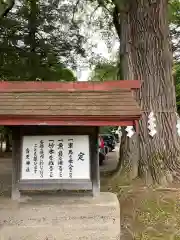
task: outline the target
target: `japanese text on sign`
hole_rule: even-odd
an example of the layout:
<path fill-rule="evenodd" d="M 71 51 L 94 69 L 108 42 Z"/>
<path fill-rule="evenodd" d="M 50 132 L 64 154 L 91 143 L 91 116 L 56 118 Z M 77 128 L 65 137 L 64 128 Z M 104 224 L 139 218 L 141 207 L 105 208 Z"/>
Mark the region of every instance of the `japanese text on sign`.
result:
<path fill-rule="evenodd" d="M 74 135 L 70 136 L 66 135 L 57 136 L 25 136 L 23 139 L 22 167 L 21 179 L 90 179 L 89 141 L 89 137 L 86 135 Z"/>
<path fill-rule="evenodd" d="M 63 160 L 64 156 L 63 152 L 64 150 L 63 139 L 59 140 L 58 141 L 58 146 L 57 144 L 58 148 L 58 162 L 59 176 L 61 179 L 63 177 L 62 172 L 63 174 Z"/>

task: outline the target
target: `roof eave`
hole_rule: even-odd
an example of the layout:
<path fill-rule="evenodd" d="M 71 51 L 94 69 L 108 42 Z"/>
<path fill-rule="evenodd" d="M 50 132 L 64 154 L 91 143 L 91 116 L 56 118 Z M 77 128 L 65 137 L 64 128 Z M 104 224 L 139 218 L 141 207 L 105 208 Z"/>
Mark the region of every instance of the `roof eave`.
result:
<path fill-rule="evenodd" d="M 5 126 L 29 126 L 27 125 L 36 126 L 128 126 L 135 125 L 135 121 L 140 119 L 140 114 L 136 114 L 138 115 L 120 116 L 68 116 L 37 116 L 39 115 L 33 116 L 21 116 L 23 115 L 15 116 L 5 115 L 0 117 L 0 125 Z"/>
<path fill-rule="evenodd" d="M 35 92 L 52 91 L 57 92 L 82 91 L 86 92 L 87 91 L 110 91 L 120 89 L 131 89 L 131 90 L 140 88 L 141 85 L 139 80 L 124 80 L 122 81 L 114 80 L 112 81 L 99 82 L 101 81 L 93 82 L 94 81 L 77 82 L 40 82 L 34 81 L 36 82 L 26 81 L 27 82 L 21 81 L 0 81 L 0 92 Z"/>

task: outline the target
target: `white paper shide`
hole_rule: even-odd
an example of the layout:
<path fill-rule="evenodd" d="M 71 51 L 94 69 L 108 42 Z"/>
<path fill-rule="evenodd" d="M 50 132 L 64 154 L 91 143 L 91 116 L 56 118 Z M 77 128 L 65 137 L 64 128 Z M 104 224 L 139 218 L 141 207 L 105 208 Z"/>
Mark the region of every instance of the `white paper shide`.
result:
<path fill-rule="evenodd" d="M 60 136 L 24 136 L 23 141 L 22 163 L 21 180 L 29 179 L 27 180 L 42 179 L 90 179 L 90 167 L 89 144 L 89 135 L 62 135 Z"/>
<path fill-rule="evenodd" d="M 176 125 L 178 136 L 180 136 L 180 118 L 178 114 L 176 112 L 177 120 L 177 124 Z"/>
<path fill-rule="evenodd" d="M 149 134 L 152 138 L 157 132 L 156 127 L 156 119 L 154 113 L 155 112 L 151 112 L 148 117 L 148 124 Z"/>
<path fill-rule="evenodd" d="M 125 130 L 126 130 L 127 134 L 127 135 L 130 139 L 135 133 L 133 126 L 127 126 Z"/>

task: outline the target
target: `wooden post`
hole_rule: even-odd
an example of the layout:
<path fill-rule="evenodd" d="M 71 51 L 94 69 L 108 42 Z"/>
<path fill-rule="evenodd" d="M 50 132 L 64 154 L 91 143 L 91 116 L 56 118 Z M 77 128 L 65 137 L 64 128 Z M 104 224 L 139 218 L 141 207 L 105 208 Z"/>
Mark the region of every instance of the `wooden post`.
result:
<path fill-rule="evenodd" d="M 20 176 L 20 165 L 21 151 L 20 153 L 21 147 L 21 140 L 19 128 L 13 128 L 12 131 L 12 187 L 11 196 L 12 200 L 19 200 L 20 198 L 20 192 L 18 188 L 18 183 Z"/>
<path fill-rule="evenodd" d="M 98 196 L 100 193 L 100 177 L 99 160 L 99 154 L 98 137 L 99 129 L 97 126 L 93 135 L 92 142 L 92 147 L 91 151 L 92 155 L 92 190 L 93 196 Z"/>

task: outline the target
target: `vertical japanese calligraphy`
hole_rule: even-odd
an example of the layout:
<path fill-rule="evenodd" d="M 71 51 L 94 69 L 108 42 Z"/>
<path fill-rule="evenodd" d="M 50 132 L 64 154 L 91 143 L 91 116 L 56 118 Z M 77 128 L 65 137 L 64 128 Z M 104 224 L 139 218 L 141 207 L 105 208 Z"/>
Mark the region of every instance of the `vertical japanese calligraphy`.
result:
<path fill-rule="evenodd" d="M 80 152 L 78 155 L 78 161 L 84 161 L 85 159 L 85 153 L 84 152 Z"/>
<path fill-rule="evenodd" d="M 39 151 L 40 157 L 39 167 L 40 169 L 40 177 L 43 178 L 44 174 L 44 140 L 40 140 L 39 149 L 41 150 Z"/>
<path fill-rule="evenodd" d="M 29 148 L 26 148 L 26 172 L 30 172 L 30 152 Z"/>
<path fill-rule="evenodd" d="M 54 174 L 53 175 L 54 165 L 54 155 L 55 151 L 54 149 L 55 145 L 54 140 L 49 140 L 48 148 L 49 150 L 48 149 L 49 153 L 49 164 L 48 162 L 49 166 L 49 174 L 50 178 L 53 178 Z"/>
<path fill-rule="evenodd" d="M 36 175 L 38 167 L 37 164 L 38 166 L 37 159 L 37 144 L 35 144 L 34 147 L 34 155 L 33 159 L 34 163 L 34 172 Z"/>
<path fill-rule="evenodd" d="M 22 162 L 21 179 L 46 180 L 61 179 L 65 180 L 72 179 L 90 179 L 90 166 L 89 135 L 54 135 L 46 136 L 23 136 Z"/>
<path fill-rule="evenodd" d="M 62 177 L 63 167 L 63 162 L 64 164 L 63 160 L 63 156 L 64 158 L 63 153 L 64 147 L 63 143 L 63 139 L 59 140 L 58 141 L 57 147 L 58 151 L 58 163 L 59 177 L 62 178 L 63 176 Z"/>
<path fill-rule="evenodd" d="M 74 168 L 73 163 L 73 139 L 68 139 L 68 151 L 69 161 L 68 159 L 69 165 L 68 164 L 69 172 L 69 178 L 72 178 L 73 174 L 73 166 Z"/>

